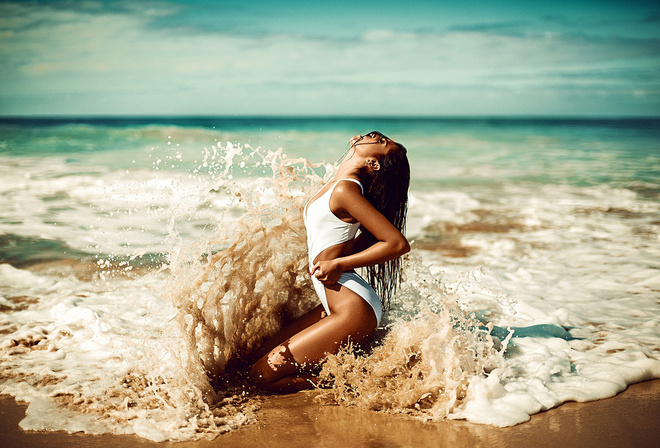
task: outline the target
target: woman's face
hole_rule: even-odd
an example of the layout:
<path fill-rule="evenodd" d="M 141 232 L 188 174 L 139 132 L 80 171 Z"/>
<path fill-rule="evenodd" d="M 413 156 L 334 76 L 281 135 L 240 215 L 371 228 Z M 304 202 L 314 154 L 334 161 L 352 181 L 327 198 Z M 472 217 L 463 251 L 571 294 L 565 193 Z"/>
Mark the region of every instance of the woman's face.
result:
<path fill-rule="evenodd" d="M 387 154 L 390 150 L 396 146 L 395 142 L 380 133 L 376 131 L 373 131 L 364 135 L 358 135 L 350 139 L 350 146 L 355 152 L 358 155 L 365 158 L 372 157 L 378 158 Z"/>

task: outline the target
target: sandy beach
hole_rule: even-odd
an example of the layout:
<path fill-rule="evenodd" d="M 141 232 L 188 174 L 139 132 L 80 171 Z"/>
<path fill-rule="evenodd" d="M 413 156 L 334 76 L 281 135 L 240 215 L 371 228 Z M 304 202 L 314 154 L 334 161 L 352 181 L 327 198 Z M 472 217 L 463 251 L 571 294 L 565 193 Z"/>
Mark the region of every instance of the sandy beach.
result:
<path fill-rule="evenodd" d="M 441 446 L 464 447 L 486 446 L 509 447 L 533 446 L 538 447 L 657 447 L 660 443 L 660 379 L 632 385 L 626 391 L 612 398 L 588 403 L 566 403 L 559 407 L 533 416 L 529 422 L 512 427 L 500 428 L 461 421 L 447 421 L 436 423 L 425 423 L 399 415 L 392 415 L 344 407 L 319 405 L 313 400 L 315 392 L 304 392 L 291 395 L 266 397 L 258 414 L 258 422 L 210 440 L 176 443 L 156 443 L 133 436 L 97 436 L 78 434 L 31 432 L 22 431 L 18 426 L 25 408 L 10 397 L 0 398 L 0 438 L 3 447 L 108 447 L 162 447 L 174 446 L 182 448 L 270 446 L 274 447 L 422 447 Z"/>

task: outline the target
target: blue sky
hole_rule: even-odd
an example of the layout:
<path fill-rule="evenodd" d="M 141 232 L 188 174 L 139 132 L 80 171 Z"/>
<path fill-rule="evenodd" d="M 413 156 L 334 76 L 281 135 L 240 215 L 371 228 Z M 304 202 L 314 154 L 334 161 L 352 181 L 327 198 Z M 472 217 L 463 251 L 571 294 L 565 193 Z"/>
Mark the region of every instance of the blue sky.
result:
<path fill-rule="evenodd" d="M 660 115 L 660 9 L 655 2 L 625 1 L 469 1 L 209 1 L 101 1 L 3 1 L 0 6 L 0 115 L 298 115 L 457 116 L 536 115 L 604 116 Z"/>

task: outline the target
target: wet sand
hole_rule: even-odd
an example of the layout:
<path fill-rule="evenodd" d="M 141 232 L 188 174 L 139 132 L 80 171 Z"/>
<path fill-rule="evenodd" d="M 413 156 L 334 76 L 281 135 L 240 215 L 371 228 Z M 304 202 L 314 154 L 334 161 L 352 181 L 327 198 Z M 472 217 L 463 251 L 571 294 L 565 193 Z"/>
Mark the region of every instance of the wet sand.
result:
<path fill-rule="evenodd" d="M 161 448 L 250 447 L 294 448 L 299 447 L 422 447 L 449 446 L 453 448 L 482 446 L 507 447 L 654 447 L 660 447 L 660 379 L 630 386 L 626 391 L 612 398 L 588 403 L 567 403 L 557 408 L 533 416 L 529 422 L 513 427 L 499 428 L 460 421 L 446 421 L 435 423 L 425 423 L 400 415 L 391 415 L 344 407 L 318 405 L 313 399 L 315 392 L 304 392 L 292 395 L 267 397 L 258 413 L 259 422 L 210 440 L 176 443 L 155 443 L 133 436 L 97 436 L 61 433 L 24 432 L 17 426 L 26 408 L 9 397 L 0 397 L 0 445 L 5 448 L 23 447 L 157 447 Z"/>

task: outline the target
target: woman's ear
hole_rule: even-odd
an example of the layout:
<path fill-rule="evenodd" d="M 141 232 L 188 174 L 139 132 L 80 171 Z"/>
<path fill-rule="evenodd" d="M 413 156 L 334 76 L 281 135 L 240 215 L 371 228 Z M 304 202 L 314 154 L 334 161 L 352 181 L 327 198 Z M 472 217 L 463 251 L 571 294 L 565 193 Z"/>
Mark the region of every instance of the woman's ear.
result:
<path fill-rule="evenodd" d="M 377 171 L 381 168 L 380 167 L 378 160 L 374 158 L 368 158 L 366 162 L 367 164 L 372 170 Z"/>

